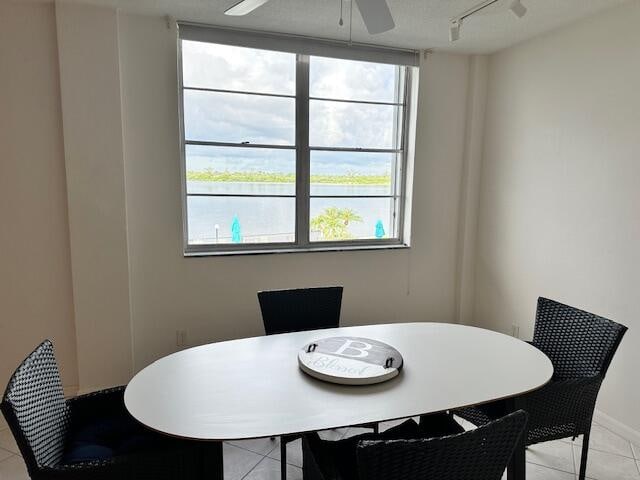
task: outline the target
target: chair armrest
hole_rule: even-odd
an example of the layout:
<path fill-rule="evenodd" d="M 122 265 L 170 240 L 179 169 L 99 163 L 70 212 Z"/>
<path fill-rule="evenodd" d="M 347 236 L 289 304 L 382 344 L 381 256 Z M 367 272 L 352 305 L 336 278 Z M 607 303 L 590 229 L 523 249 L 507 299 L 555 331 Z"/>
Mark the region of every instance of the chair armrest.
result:
<path fill-rule="evenodd" d="M 127 412 L 124 402 L 124 394 L 125 386 L 120 386 L 90 393 L 67 399 L 67 404 L 70 410 L 70 417 L 73 425 L 84 425 L 88 420 L 100 417 L 118 414 L 123 414 Z"/>
<path fill-rule="evenodd" d="M 582 404 L 586 400 L 585 395 L 590 398 L 595 392 L 596 396 L 603 379 L 603 375 L 595 375 L 593 376 L 573 379 L 555 380 L 552 379 L 550 382 L 538 389 L 525 395 L 525 401 L 528 403 L 541 400 L 545 401 L 549 398 L 562 398 L 562 401 L 574 401 Z"/>
<path fill-rule="evenodd" d="M 596 375 L 576 379 L 554 380 L 537 390 L 524 396 L 525 409 L 530 413 L 529 429 L 534 430 L 539 427 L 551 425 L 575 424 L 575 435 L 581 434 L 590 425 L 598 393 L 604 376 Z"/>

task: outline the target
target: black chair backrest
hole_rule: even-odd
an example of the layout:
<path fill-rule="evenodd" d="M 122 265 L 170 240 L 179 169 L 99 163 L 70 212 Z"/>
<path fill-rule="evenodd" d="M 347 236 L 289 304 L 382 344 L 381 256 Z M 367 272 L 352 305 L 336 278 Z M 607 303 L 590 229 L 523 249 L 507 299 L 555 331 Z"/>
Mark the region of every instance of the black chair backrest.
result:
<path fill-rule="evenodd" d="M 14 436 L 29 470 L 32 471 L 37 467 L 53 466 L 59 463 L 64 452 L 64 447 L 69 425 L 69 410 L 63 394 L 62 386 L 52 344 L 49 340 L 45 340 L 24 360 L 11 377 L 1 402 L 0 407 Z"/>
<path fill-rule="evenodd" d="M 593 314 L 540 296 L 538 300 L 533 340 L 533 345 L 545 353 L 551 360 L 554 367 L 554 378 L 558 380 L 573 379 L 600 375 L 604 376 L 617 349 L 627 329 L 626 327 L 610 320 Z"/>
<path fill-rule="evenodd" d="M 527 414 L 520 410 L 476 429 L 452 436 L 428 439 L 360 441 L 357 451 L 359 478 L 370 480 L 500 480 L 520 438 L 523 434 L 527 421 Z"/>
<path fill-rule="evenodd" d="M 299 331 L 338 327 L 339 323 L 343 290 L 342 286 L 265 291 L 257 292 L 266 335 Z"/>

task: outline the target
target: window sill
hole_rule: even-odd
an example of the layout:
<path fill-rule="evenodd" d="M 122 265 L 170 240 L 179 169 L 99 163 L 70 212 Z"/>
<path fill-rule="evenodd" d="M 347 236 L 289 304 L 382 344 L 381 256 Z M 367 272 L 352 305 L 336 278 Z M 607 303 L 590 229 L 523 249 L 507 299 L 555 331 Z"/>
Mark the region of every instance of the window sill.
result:
<path fill-rule="evenodd" d="M 372 245 L 331 245 L 313 246 L 302 248 L 298 248 L 280 247 L 276 248 L 272 247 L 262 249 L 258 248 L 254 249 L 230 250 L 184 251 L 184 257 L 232 256 L 239 255 L 255 255 L 278 254 L 301 253 L 330 252 L 362 251 L 373 250 L 395 250 L 410 249 L 409 245 L 402 243 L 386 243 L 388 244 Z"/>

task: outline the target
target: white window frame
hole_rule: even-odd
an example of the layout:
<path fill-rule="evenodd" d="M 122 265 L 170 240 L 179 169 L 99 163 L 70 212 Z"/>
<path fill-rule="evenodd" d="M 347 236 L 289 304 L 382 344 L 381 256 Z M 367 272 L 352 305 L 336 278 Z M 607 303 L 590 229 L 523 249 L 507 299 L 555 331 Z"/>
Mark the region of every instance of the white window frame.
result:
<path fill-rule="evenodd" d="M 178 51 L 179 139 L 180 149 L 184 256 L 191 256 L 328 251 L 406 248 L 410 247 L 410 221 L 413 161 L 417 104 L 417 74 L 418 52 L 365 45 L 357 45 L 325 40 L 199 25 L 179 22 Z M 292 53 L 296 54 L 296 95 L 271 95 L 276 97 L 295 98 L 295 146 L 232 143 L 216 141 L 189 141 L 185 140 L 184 117 L 184 94 L 182 59 L 182 40 L 192 40 L 215 44 L 221 44 Z M 295 241 L 278 243 L 190 244 L 188 234 L 188 196 L 210 196 L 206 194 L 191 194 L 187 192 L 186 165 L 186 145 L 204 145 L 209 146 L 296 149 L 295 219 Z M 322 151 L 375 152 L 399 154 L 396 162 L 392 188 L 389 195 L 362 196 L 344 196 L 350 198 L 389 198 L 396 203 L 394 211 L 396 215 L 394 228 L 398 235 L 393 238 L 322 241 L 310 241 L 310 198 L 341 198 L 341 196 L 312 196 L 310 190 L 310 154 L 311 150 Z M 350 103 L 377 104 L 400 106 L 403 114 L 396 120 L 402 132 L 394 142 L 399 141 L 397 148 L 383 149 L 369 148 L 309 147 L 309 109 L 310 99 L 339 101 Z M 358 101 L 310 97 L 309 88 L 310 56 L 321 56 L 392 64 L 404 68 L 403 98 L 396 102 Z M 277 197 L 292 198 L 288 195 L 255 195 L 255 197 Z M 225 89 L 198 89 L 221 92 Z"/>

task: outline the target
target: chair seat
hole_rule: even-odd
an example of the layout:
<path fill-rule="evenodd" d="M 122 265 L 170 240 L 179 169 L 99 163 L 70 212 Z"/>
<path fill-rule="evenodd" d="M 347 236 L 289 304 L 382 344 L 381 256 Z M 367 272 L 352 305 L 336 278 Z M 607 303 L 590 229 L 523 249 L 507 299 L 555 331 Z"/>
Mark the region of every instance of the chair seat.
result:
<path fill-rule="evenodd" d="M 412 418 L 381 433 L 366 433 L 336 441 L 322 440 L 316 435 L 311 442 L 311 449 L 318 453 L 315 456 L 320 468 L 325 474 L 325 479 L 344 480 L 358 480 L 357 448 L 360 442 L 370 440 L 393 440 L 427 438 L 438 435 L 454 434 L 464 430 L 450 416 L 443 414 L 428 416 L 432 422 L 421 422 L 420 427 Z M 434 435 L 430 435 L 430 432 L 438 432 Z"/>
<path fill-rule="evenodd" d="M 115 457 L 154 450 L 168 442 L 158 435 L 146 430 L 131 418 L 125 415 L 113 415 L 94 419 L 78 428 L 71 431 L 67 440 L 65 452 L 62 460 L 62 464 L 73 464 L 101 460 L 108 460 Z"/>
<path fill-rule="evenodd" d="M 124 386 L 100 390 L 71 398 L 65 399 L 52 344 L 49 340 L 45 340 L 20 364 L 11 377 L 0 403 L 0 409 L 13 433 L 31 478 L 39 480 L 139 480 L 143 479 L 164 480 L 187 480 L 203 478 L 222 479 L 222 444 L 218 442 L 195 442 L 165 436 L 147 429 L 132 418 L 124 406 Z"/>

